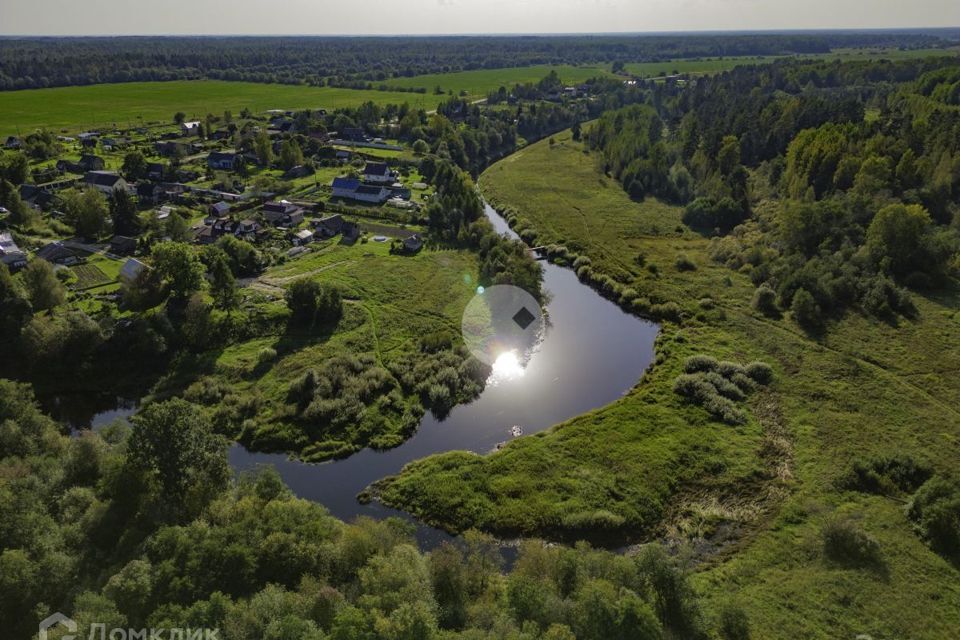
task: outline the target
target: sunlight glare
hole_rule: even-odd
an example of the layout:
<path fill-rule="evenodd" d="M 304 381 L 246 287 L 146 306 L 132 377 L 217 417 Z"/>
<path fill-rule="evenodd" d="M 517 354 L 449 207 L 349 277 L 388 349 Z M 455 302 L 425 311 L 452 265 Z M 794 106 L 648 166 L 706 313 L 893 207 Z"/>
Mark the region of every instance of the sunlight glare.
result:
<path fill-rule="evenodd" d="M 514 380 L 523 377 L 525 371 L 515 349 L 500 354 L 492 365 L 492 378 L 498 381 L 505 381 Z"/>

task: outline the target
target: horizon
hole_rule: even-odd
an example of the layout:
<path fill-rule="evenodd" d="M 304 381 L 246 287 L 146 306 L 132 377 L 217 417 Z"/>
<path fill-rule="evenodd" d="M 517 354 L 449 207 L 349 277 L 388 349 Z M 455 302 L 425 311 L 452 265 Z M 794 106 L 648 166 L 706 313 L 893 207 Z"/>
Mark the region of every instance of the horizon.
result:
<path fill-rule="evenodd" d="M 369 33 L 239 33 L 118 33 L 0 33 L 0 39 L 63 38 L 345 38 L 371 38 L 388 39 L 393 38 L 524 37 L 528 38 L 547 37 L 596 37 L 705 35 L 720 36 L 815 34 L 862 33 L 889 33 L 896 34 L 944 31 L 960 31 L 960 22 L 954 25 L 940 26 L 920 26 L 857 28 L 836 28 L 766 29 L 702 29 L 635 31 L 613 31 L 499 32 Z"/>
<path fill-rule="evenodd" d="M 757 0 L 641 0 L 489 0 L 467 4 L 459 0 L 408 0 L 402 5 L 373 0 L 359 17 L 354 7 L 320 0 L 283 0 L 274 3 L 261 0 L 238 0 L 227 9 L 214 0 L 170 0 L 162 6 L 146 3 L 133 7 L 125 0 L 99 0 L 93 12 L 88 5 L 62 0 L 5 0 L 0 7 L 1 37 L 97 37 L 152 36 L 239 37 L 244 36 L 335 37 L 586 35 L 643 35 L 652 34 L 834 31 L 925 30 L 960 24 L 960 4 L 949 0 L 922 0 L 908 5 L 894 0 L 835 2 L 831 0 L 789 0 L 773 5 Z M 286 33 L 291 24 L 297 25 L 300 34 Z"/>

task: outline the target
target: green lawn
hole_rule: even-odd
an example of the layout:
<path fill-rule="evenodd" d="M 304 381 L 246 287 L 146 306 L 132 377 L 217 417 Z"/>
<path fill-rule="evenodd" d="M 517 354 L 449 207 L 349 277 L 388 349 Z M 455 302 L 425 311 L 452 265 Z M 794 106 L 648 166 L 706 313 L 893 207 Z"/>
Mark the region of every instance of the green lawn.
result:
<path fill-rule="evenodd" d="M 564 134 L 552 148 L 546 140 L 488 169 L 480 179 L 481 190 L 501 207 L 509 205 L 519 226 L 536 231 L 538 242 L 581 240 L 580 252 L 593 260 L 594 268 L 652 301 L 676 301 L 684 320 L 664 323 L 656 366 L 629 395 L 605 408 L 574 419 L 543 434 L 516 439 L 501 452 L 487 456 L 450 453 L 416 462 L 382 487 L 384 500 L 454 530 L 470 523 L 492 530 L 569 537 L 577 516 L 615 525 L 625 522 L 651 538 L 694 543 L 695 582 L 712 612 L 731 600 L 747 612 L 756 638 L 844 638 L 866 633 L 875 638 L 947 638 L 960 628 L 960 573 L 915 536 L 902 500 L 837 489 L 835 482 L 856 459 L 907 453 L 941 471 L 955 471 L 960 454 L 960 379 L 954 373 L 960 366 L 960 288 L 917 299 L 919 318 L 893 326 L 851 313 L 819 341 L 810 338 L 787 317 L 773 321 L 751 311 L 752 286 L 747 277 L 711 263 L 707 240 L 686 230 L 675 231 L 676 210 L 654 202 L 635 204 L 595 171 L 593 160 Z M 718 424 L 703 411 L 680 402 L 671 387 L 684 358 L 695 352 L 742 362 L 757 359 L 773 364 L 777 378 L 770 390 L 750 397 L 750 422 L 739 429 Z M 834 518 L 852 519 L 881 545 L 882 565 L 871 569 L 835 565 L 823 555 L 822 530 Z M 681 251 L 698 266 L 695 271 L 680 271 L 672 265 Z M 549 164 L 553 194 L 545 194 L 539 178 Z"/>
<path fill-rule="evenodd" d="M 406 102 L 414 106 L 433 109 L 442 97 L 401 92 L 366 91 L 324 87 L 313 87 L 204 80 L 186 81 L 129 83 L 0 92 L 0 134 L 25 133 L 41 127 L 59 131 L 64 130 L 73 133 L 86 129 L 134 126 L 152 121 L 169 122 L 177 111 L 183 111 L 188 118 L 199 118 L 211 113 L 219 115 L 228 108 L 236 114 L 244 107 L 258 113 L 269 109 L 338 108 L 356 106 L 367 101 L 383 104 Z"/>

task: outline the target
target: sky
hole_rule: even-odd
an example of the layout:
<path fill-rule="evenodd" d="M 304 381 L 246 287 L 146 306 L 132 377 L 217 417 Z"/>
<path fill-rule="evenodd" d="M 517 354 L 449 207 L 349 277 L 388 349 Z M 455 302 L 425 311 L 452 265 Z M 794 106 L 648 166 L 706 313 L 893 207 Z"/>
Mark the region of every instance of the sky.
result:
<path fill-rule="evenodd" d="M 960 26 L 960 0 L 359 0 L 0 0 L 0 35 L 68 35 L 243 34 L 300 35 L 514 33 L 576 33 L 729 30 L 770 30 L 787 29 L 949 27 Z"/>

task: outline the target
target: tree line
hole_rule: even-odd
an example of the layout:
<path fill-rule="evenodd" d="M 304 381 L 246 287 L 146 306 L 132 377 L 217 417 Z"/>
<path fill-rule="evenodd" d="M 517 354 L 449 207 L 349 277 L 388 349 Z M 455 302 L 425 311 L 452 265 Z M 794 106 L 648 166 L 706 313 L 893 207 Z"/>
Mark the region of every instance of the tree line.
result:
<path fill-rule="evenodd" d="M 162 81 L 200 78 L 271 83 L 355 86 L 375 85 L 396 77 L 456 71 L 548 64 L 618 63 L 667 60 L 676 58 L 828 53 L 833 48 L 853 47 L 918 48 L 942 46 L 958 39 L 956 30 L 930 30 L 906 32 L 829 32 L 792 34 L 545 36 L 520 38 L 503 36 L 395 37 L 254 37 L 214 38 L 192 37 L 62 37 L 6 38 L 0 41 L 0 91 L 115 82 Z"/>

